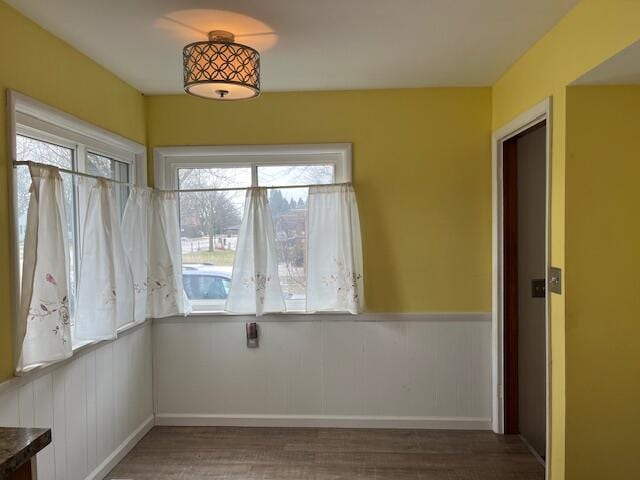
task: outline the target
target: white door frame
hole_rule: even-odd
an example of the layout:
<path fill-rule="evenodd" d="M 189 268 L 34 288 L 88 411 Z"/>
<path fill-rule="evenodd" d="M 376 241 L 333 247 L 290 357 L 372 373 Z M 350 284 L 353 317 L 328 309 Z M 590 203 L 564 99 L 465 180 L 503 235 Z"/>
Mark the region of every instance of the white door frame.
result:
<path fill-rule="evenodd" d="M 546 336 L 546 394 L 546 448 L 545 467 L 547 480 L 550 474 L 550 453 L 551 439 L 550 435 L 551 417 L 550 403 L 551 393 L 550 370 L 551 361 L 550 342 L 550 296 L 548 279 L 550 263 L 550 235 L 551 231 L 550 216 L 551 192 L 552 101 L 549 97 L 498 130 L 494 131 L 492 138 L 492 188 L 493 202 L 492 213 L 493 235 L 492 322 L 492 428 L 495 433 L 504 434 L 504 354 L 503 335 L 504 305 L 503 255 L 504 251 L 503 220 L 503 182 L 502 178 L 503 168 L 503 143 L 513 137 L 539 123 L 546 120 L 546 253 L 546 289 L 545 304 L 546 318 L 545 322 Z"/>

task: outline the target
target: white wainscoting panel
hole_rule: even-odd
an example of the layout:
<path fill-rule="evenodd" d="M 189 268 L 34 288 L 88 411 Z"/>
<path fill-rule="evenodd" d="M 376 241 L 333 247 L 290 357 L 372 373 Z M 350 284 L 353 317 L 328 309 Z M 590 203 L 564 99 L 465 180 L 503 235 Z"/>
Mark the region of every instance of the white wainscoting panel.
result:
<path fill-rule="evenodd" d="M 154 360 L 154 386 L 156 394 L 156 424 L 173 425 L 256 425 L 364 427 L 467 428 L 489 429 L 491 416 L 491 316 L 485 313 L 469 314 L 367 314 L 355 317 L 340 315 L 317 316 L 311 321 L 302 316 L 263 317 L 259 319 L 260 347 L 252 350 L 246 347 L 244 321 L 256 321 L 249 317 L 199 317 L 154 320 L 153 330 Z"/>
<path fill-rule="evenodd" d="M 114 341 L 102 344 L 76 355 L 69 360 L 40 372 L 35 372 L 23 378 L 11 380 L 11 385 L 0 392 L 0 426 L 47 427 L 52 428 L 53 442 L 37 455 L 38 480 L 68 480 L 101 479 L 153 425 L 151 322 L 127 332 Z"/>

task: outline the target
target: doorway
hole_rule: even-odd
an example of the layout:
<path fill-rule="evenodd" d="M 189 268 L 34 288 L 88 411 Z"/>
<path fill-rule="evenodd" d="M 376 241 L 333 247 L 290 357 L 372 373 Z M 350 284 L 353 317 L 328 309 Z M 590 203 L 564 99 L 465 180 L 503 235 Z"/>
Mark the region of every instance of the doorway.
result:
<path fill-rule="evenodd" d="M 532 446 L 531 450 L 545 465 L 545 478 L 549 479 L 551 442 L 549 430 L 553 413 L 550 408 L 550 305 L 548 288 L 549 278 L 551 225 L 550 221 L 551 187 L 552 99 L 547 98 L 493 133 L 493 264 L 492 345 L 493 431 L 500 434 L 509 433 L 523 434 L 523 440 Z M 543 223 L 535 222 L 537 235 L 520 234 L 521 240 L 528 240 L 538 247 L 534 270 L 518 263 L 519 252 L 524 256 L 530 245 L 523 245 L 518 249 L 518 230 L 526 227 L 517 223 L 531 217 L 527 213 L 518 215 L 518 193 L 528 189 L 537 192 L 535 204 L 539 219 L 540 208 L 544 212 Z M 538 307 L 532 316 L 519 315 L 519 310 L 532 303 Z M 536 159 L 535 164 L 518 164 L 531 156 Z M 539 248 L 544 250 L 544 262 L 540 271 Z M 533 317 L 537 319 L 536 323 L 519 324 Z M 525 180 L 531 175 L 536 173 L 536 181 Z M 528 428 L 532 422 L 535 426 L 535 433 Z M 528 203 L 522 199 L 520 203 L 523 209 Z M 527 327 L 533 327 L 536 333 L 531 333 Z M 542 331 L 543 347 L 539 346 Z M 529 388 L 534 389 L 535 395 L 530 394 Z M 529 355 L 534 351 L 535 360 Z M 528 168 L 536 168 L 532 174 Z M 543 182 L 539 180 L 543 171 Z"/>
<path fill-rule="evenodd" d="M 503 182 L 502 188 L 503 210 L 503 252 L 504 306 L 503 310 L 504 378 L 504 434 L 519 434 L 537 456 L 543 461 L 546 456 L 547 426 L 547 351 L 546 346 L 547 294 L 546 290 L 547 264 L 547 142 L 546 121 L 542 120 L 504 141 L 502 156 Z"/>

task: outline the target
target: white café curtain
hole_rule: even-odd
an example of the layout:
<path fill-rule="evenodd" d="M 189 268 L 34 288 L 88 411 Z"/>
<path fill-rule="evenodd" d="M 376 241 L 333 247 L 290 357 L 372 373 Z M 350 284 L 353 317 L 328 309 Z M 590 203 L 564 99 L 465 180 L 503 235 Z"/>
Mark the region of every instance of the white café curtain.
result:
<path fill-rule="evenodd" d="M 122 223 L 122 239 L 132 273 L 134 298 L 134 316 L 135 322 L 142 322 L 146 319 L 148 285 L 149 253 L 149 234 L 151 215 L 151 190 L 143 187 L 132 187 L 124 211 Z"/>
<path fill-rule="evenodd" d="M 149 264 L 147 286 L 147 317 L 158 318 L 176 315 L 185 315 L 191 312 L 191 306 L 183 290 L 182 273 L 181 246 L 179 215 L 178 194 L 173 192 L 152 191 L 151 196 L 151 212 L 150 227 Z"/>
<path fill-rule="evenodd" d="M 80 243 L 74 337 L 80 340 L 100 340 L 116 338 L 118 327 L 146 319 L 188 314 L 192 310 L 183 289 L 178 194 L 132 187 L 121 225 L 112 184 L 104 179 L 77 179 L 80 215 Z M 16 373 L 72 356 L 72 349 L 68 283 L 70 264 L 68 230 L 64 208 L 64 191 L 59 171 L 52 166 L 31 165 L 32 187 L 27 219 L 18 330 L 19 359 Z M 357 204 L 352 185 L 310 186 L 308 199 L 306 313 L 329 311 L 360 313 L 364 307 L 361 236 Z M 286 311 L 279 275 L 275 231 L 266 188 L 249 188 L 246 195 L 244 215 L 240 229 L 230 289 L 225 308 L 230 313 L 261 315 Z"/>
<path fill-rule="evenodd" d="M 275 234 L 272 216 L 268 201 L 266 188 L 249 188 L 246 195 L 244 215 L 239 234 L 234 263 L 232 279 L 225 310 L 232 313 L 261 315 L 267 313 L 284 312 L 286 308 L 279 282 Z"/>
<path fill-rule="evenodd" d="M 81 246 L 74 336 L 79 340 L 104 340 L 116 338 L 118 328 L 132 322 L 134 318 L 134 301 L 132 272 L 127 259 L 122 239 L 119 213 L 115 204 L 115 197 L 112 183 L 102 179 L 97 180 L 81 178 L 77 180 L 80 199 L 86 199 L 81 226 Z"/>
<path fill-rule="evenodd" d="M 344 311 L 356 314 L 364 310 L 363 264 L 359 215 L 354 189 L 351 185 L 342 185 L 314 186 L 309 188 L 308 207 L 308 243 L 306 309 L 308 313 L 324 311 Z"/>
<path fill-rule="evenodd" d="M 65 207 L 63 182 L 58 169 L 52 166 L 33 164 L 29 166 L 32 181 L 23 252 L 22 281 L 16 343 L 19 354 L 15 374 L 21 374 L 33 368 L 65 359 L 72 355 L 72 331 L 74 340 L 96 341 L 116 338 L 119 327 L 151 317 L 158 318 L 189 313 L 190 307 L 182 286 L 180 230 L 178 214 L 178 194 L 132 187 L 121 224 L 112 183 L 105 179 L 76 178 L 79 221 L 79 252 L 76 306 L 72 322 L 69 305 L 70 253 Z"/>
<path fill-rule="evenodd" d="M 31 185 L 25 236 L 22 280 L 20 306 L 17 329 L 17 339 L 20 352 L 16 370 L 18 374 L 25 372 L 37 366 L 62 360 L 72 355 L 72 348 L 70 324 L 68 280 L 69 276 L 69 251 L 67 222 L 65 217 L 63 184 L 58 169 L 52 166 L 30 165 Z"/>

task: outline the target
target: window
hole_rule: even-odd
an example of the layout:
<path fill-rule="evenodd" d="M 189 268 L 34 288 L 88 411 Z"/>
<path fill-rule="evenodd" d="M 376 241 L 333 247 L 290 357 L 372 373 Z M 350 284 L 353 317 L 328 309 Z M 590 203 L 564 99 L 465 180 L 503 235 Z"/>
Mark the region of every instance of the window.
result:
<path fill-rule="evenodd" d="M 251 186 L 251 168 L 208 168 L 177 168 L 177 188 L 195 191 L 180 193 L 180 215 L 183 261 L 185 267 L 202 264 L 220 267 L 232 267 L 238 228 L 241 222 L 244 208 L 244 188 Z M 220 191 L 196 191 L 210 188 L 238 188 L 238 190 Z"/>
<path fill-rule="evenodd" d="M 246 189 L 252 186 L 269 187 L 268 196 L 274 224 L 280 285 L 289 311 L 303 311 L 305 303 L 307 251 L 307 215 L 308 185 L 329 184 L 350 181 L 350 144 L 328 145 L 226 147 L 181 147 L 156 149 L 156 184 L 157 188 L 187 190 L 180 193 L 180 219 L 184 289 L 195 311 L 222 311 L 229 291 L 240 227 L 244 213 Z"/>
<path fill-rule="evenodd" d="M 38 132 L 29 132 L 32 137 L 16 134 L 16 161 L 29 161 L 46 164 L 69 170 L 74 170 L 76 150 L 70 145 L 64 146 L 36 138 Z M 24 244 L 26 228 L 27 214 L 30 198 L 31 177 L 28 166 L 19 164 L 16 168 L 15 198 L 14 203 L 17 219 L 17 233 L 19 260 L 19 266 L 18 275 L 21 276 L 24 257 Z M 68 234 L 71 264 L 70 274 L 70 300 L 69 304 L 72 316 L 74 311 L 75 299 L 74 295 L 77 275 L 75 267 L 77 263 L 76 258 L 76 219 L 74 215 L 67 215 Z M 64 188 L 65 211 L 70 212 L 74 211 L 76 200 L 74 192 L 74 180 L 71 174 L 62 173 Z M 46 138 L 45 134 L 41 134 L 41 138 Z"/>
<path fill-rule="evenodd" d="M 71 117 L 15 92 L 10 92 L 10 102 L 12 106 L 15 146 L 14 155 L 17 162 L 30 162 L 53 165 L 68 171 L 81 172 L 127 182 L 146 183 L 145 168 L 138 165 L 144 162 L 144 147 Z M 86 203 L 85 192 L 81 185 L 82 177 L 61 171 L 64 191 L 64 204 L 67 222 L 70 255 L 69 288 L 69 307 L 72 325 L 75 306 L 83 215 L 82 209 Z M 31 178 L 28 165 L 16 165 L 12 191 L 13 196 L 15 252 L 14 259 L 14 278 L 15 290 L 18 295 L 21 280 L 27 212 L 30 198 Z M 114 185 L 113 191 L 121 215 L 129 194 L 129 185 Z M 19 305 L 19 295 L 15 302 Z"/>
<path fill-rule="evenodd" d="M 130 183 L 132 174 L 132 165 L 125 161 L 118 160 L 118 159 L 88 151 L 86 157 L 86 172 L 92 175 L 104 177 L 126 183 Z M 129 193 L 129 189 L 128 185 L 120 184 L 113 184 L 113 193 L 115 201 L 118 206 L 121 217 L 124 213 L 124 209 Z"/>
<path fill-rule="evenodd" d="M 304 307 L 306 284 L 307 250 L 307 216 L 308 186 L 299 188 L 274 188 L 269 190 L 269 198 L 275 231 L 278 266 L 282 292 L 289 309 L 300 310 Z M 285 186 L 296 185 L 329 184 L 334 183 L 334 166 L 330 164 L 323 165 L 258 166 L 258 186 Z"/>
<path fill-rule="evenodd" d="M 75 151 L 71 148 L 21 135 L 16 135 L 16 159 L 52 165 L 69 170 L 73 169 Z M 16 166 L 16 196 L 15 206 L 18 219 L 18 236 L 20 248 L 20 260 L 22 264 L 23 253 L 22 248 L 25 233 L 27 212 L 30 196 L 30 188 L 31 180 L 27 166 Z M 73 198 L 70 178 L 68 174 L 62 174 L 65 184 L 65 206 L 71 210 L 73 203 Z M 70 238 L 75 230 L 75 223 L 72 218 L 68 218 Z"/>

